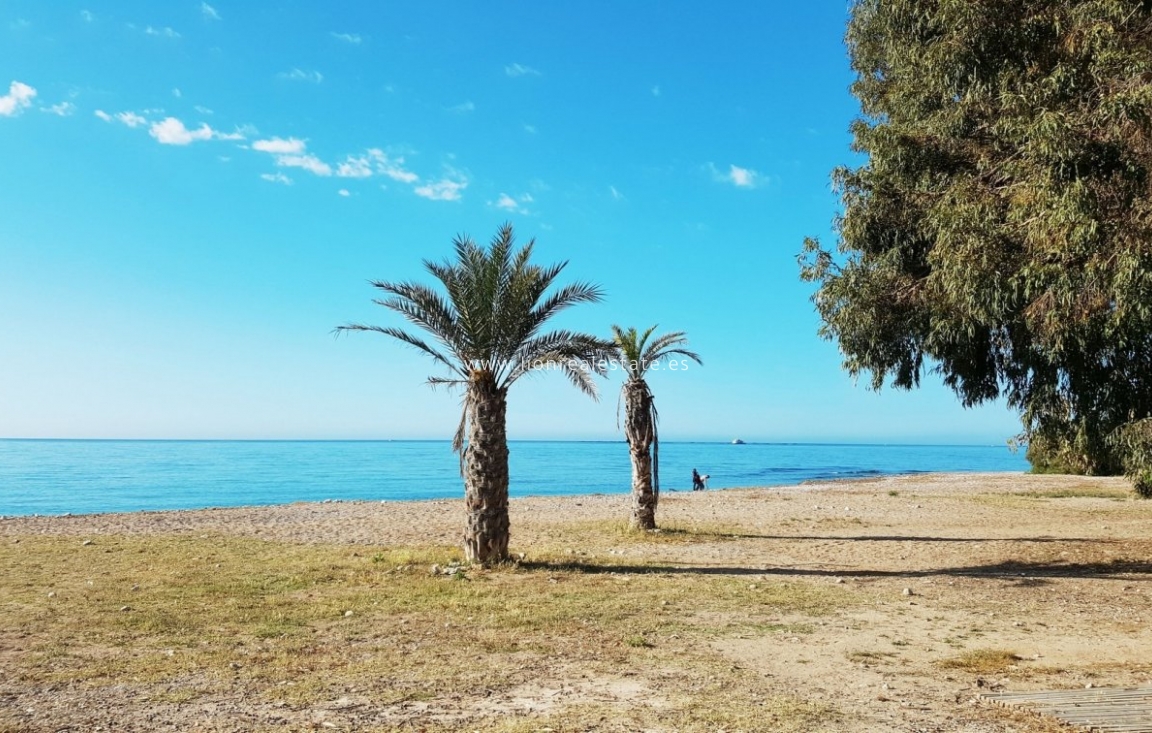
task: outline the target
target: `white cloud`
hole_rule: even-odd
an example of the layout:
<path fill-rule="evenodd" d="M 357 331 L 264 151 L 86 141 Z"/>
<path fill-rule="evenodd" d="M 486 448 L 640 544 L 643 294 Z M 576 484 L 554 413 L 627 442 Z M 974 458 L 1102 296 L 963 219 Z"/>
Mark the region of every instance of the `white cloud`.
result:
<path fill-rule="evenodd" d="M 158 29 L 148 25 L 143 32 L 147 35 L 169 38 L 180 38 L 182 35 L 170 27 L 165 27 Z"/>
<path fill-rule="evenodd" d="M 193 142 L 213 139 L 217 134 L 206 123 L 194 130 L 189 130 L 179 119 L 172 117 L 167 117 L 163 121 L 152 123 L 148 133 L 161 144 L 184 146 Z"/>
<path fill-rule="evenodd" d="M 350 197 L 351 195 L 350 191 L 346 189 L 339 189 L 337 192 L 339 196 L 344 197 Z"/>
<path fill-rule="evenodd" d="M 419 180 L 419 176 L 415 173 L 404 168 L 404 157 L 391 158 L 382 150 L 378 148 L 368 149 L 363 155 L 356 156 L 350 155 L 336 167 L 336 173 L 337 177 L 352 178 L 366 178 L 376 175 L 382 175 L 402 183 L 412 184 Z"/>
<path fill-rule="evenodd" d="M 255 141 L 252 145 L 253 150 L 275 154 L 295 154 L 302 153 L 305 149 L 306 145 L 306 141 L 296 138 L 291 138 L 285 139 L 277 137 L 268 139 Z"/>
<path fill-rule="evenodd" d="M 336 166 L 336 174 L 344 179 L 365 179 L 372 175 L 372 163 L 365 155 L 357 158 L 349 156 L 338 166 Z"/>
<path fill-rule="evenodd" d="M 70 102 L 65 101 L 58 104 L 47 107 L 42 107 L 41 111 L 64 117 L 70 116 L 74 114 L 76 110 L 76 106 Z"/>
<path fill-rule="evenodd" d="M 460 114 L 469 113 L 475 110 L 475 104 L 471 101 L 468 101 L 448 108 L 448 111 Z"/>
<path fill-rule="evenodd" d="M 294 68 L 288 72 L 283 72 L 278 75 L 278 78 L 293 81 L 304 81 L 319 84 L 323 79 L 323 75 L 319 72 L 314 70 L 306 71 L 298 68 Z"/>
<path fill-rule="evenodd" d="M 731 165 L 728 177 L 735 186 L 742 187 L 754 187 L 758 182 L 760 177 L 758 173 L 750 169 L 742 168 L 735 165 Z"/>
<path fill-rule="evenodd" d="M 468 181 L 460 175 L 455 178 L 444 178 L 438 181 L 429 182 L 414 189 L 416 195 L 432 200 L 441 201 L 455 201 L 461 199 L 461 191 L 467 187 Z"/>
<path fill-rule="evenodd" d="M 25 109 L 31 106 L 33 98 L 37 97 L 37 91 L 33 87 L 18 81 L 12 81 L 7 94 L 0 97 L 0 116 L 12 117 L 18 115 Z"/>
<path fill-rule="evenodd" d="M 332 168 L 315 156 L 310 154 L 300 154 L 298 155 L 279 155 L 276 159 L 276 164 L 283 167 L 292 167 L 304 169 L 316 175 L 326 177 L 332 175 Z"/>
<path fill-rule="evenodd" d="M 206 115 L 211 115 L 215 113 L 212 109 L 205 107 L 201 105 L 195 105 L 194 110 L 201 114 Z"/>
<path fill-rule="evenodd" d="M 730 164 L 728 172 L 721 171 L 709 162 L 708 167 L 715 181 L 729 183 L 740 188 L 754 188 L 762 184 L 764 180 L 763 176 L 754 170 Z"/>
<path fill-rule="evenodd" d="M 529 194 L 523 194 L 517 197 L 513 197 L 507 194 L 502 192 L 497 201 L 491 204 L 495 207 L 503 210 L 526 215 L 530 212 L 523 206 L 534 201 L 533 197 Z"/>
<path fill-rule="evenodd" d="M 530 134 L 537 134 L 537 129 L 534 125 L 528 124 L 524 124 L 523 127 L 524 131 Z"/>
<path fill-rule="evenodd" d="M 146 123 L 148 121 L 143 117 L 130 111 L 125 111 L 115 115 L 115 119 L 126 125 L 130 128 L 136 128 Z"/>
<path fill-rule="evenodd" d="M 267 173 L 259 175 L 263 180 L 275 183 L 279 183 L 285 185 L 292 185 L 293 180 L 280 171 L 272 174 Z"/>
<path fill-rule="evenodd" d="M 614 200 L 621 201 L 619 200 L 624 200 L 625 197 L 619 191 L 615 186 L 609 186 L 609 190 Z"/>
<path fill-rule="evenodd" d="M 203 17 L 208 20 L 221 20 L 220 16 L 215 8 L 206 2 L 202 2 L 200 8 Z"/>
<path fill-rule="evenodd" d="M 505 72 L 508 77 L 517 77 L 529 75 L 534 76 L 541 76 L 541 72 L 533 68 L 517 63 L 513 63 L 513 64 L 505 66 Z"/>
<path fill-rule="evenodd" d="M 341 33 L 333 32 L 329 35 L 336 39 L 353 45 L 358 45 L 362 43 L 362 38 L 359 34 Z"/>
<path fill-rule="evenodd" d="M 337 166 L 336 174 L 338 177 L 351 178 L 366 178 L 373 175 L 373 170 L 369 158 L 365 156 L 356 157 L 348 156 L 346 160 Z"/>
<path fill-rule="evenodd" d="M 396 181 L 409 184 L 415 183 L 419 178 L 414 172 L 407 170 L 404 166 L 404 157 L 399 157 L 392 159 L 380 149 L 371 149 L 366 152 L 374 160 L 376 172 Z"/>
<path fill-rule="evenodd" d="M 87 10 L 81 10 L 80 15 L 83 20 L 90 23 L 95 21 L 95 16 L 91 11 Z"/>
<path fill-rule="evenodd" d="M 96 110 L 94 113 L 96 117 L 108 123 L 115 122 L 119 122 L 130 128 L 136 128 L 145 124 L 149 121 L 144 117 L 134 112 L 128 111 L 117 113 L 113 115 L 101 110 Z"/>
<path fill-rule="evenodd" d="M 172 95 L 177 98 L 182 98 L 182 91 L 178 88 L 173 88 L 172 91 Z"/>
<path fill-rule="evenodd" d="M 255 141 L 252 145 L 252 149 L 274 155 L 276 164 L 282 167 L 300 168 L 319 176 L 331 176 L 333 172 L 331 166 L 324 162 L 314 155 L 305 152 L 306 143 L 303 139 L 274 137 L 268 139 Z"/>

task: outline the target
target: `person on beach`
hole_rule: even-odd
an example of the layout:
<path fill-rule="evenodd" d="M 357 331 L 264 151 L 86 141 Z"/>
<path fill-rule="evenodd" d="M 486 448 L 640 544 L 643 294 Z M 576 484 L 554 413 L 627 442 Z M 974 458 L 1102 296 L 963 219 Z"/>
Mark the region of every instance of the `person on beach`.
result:
<path fill-rule="evenodd" d="M 692 469 L 692 490 L 695 491 L 704 490 L 705 488 L 704 480 L 695 468 Z"/>

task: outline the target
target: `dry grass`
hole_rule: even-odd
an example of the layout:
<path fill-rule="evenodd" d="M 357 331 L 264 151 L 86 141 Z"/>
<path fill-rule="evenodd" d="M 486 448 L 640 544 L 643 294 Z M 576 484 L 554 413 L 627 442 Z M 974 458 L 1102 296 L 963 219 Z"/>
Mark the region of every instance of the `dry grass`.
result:
<path fill-rule="evenodd" d="M 942 668 L 959 670 L 975 674 L 998 674 L 1003 673 L 1014 667 L 1024 659 L 1013 652 L 1000 649 L 978 649 L 969 651 L 957 656 L 942 660 L 938 663 Z"/>
<path fill-rule="evenodd" d="M 732 630 L 767 625 L 778 613 L 815 617 L 853 603 L 847 592 L 833 588 L 695 574 L 669 576 L 662 567 L 639 564 L 632 573 L 558 556 L 493 570 L 466 569 L 451 575 L 430 573 L 431 566 L 459 562 L 457 549 L 436 547 L 397 550 L 288 544 L 219 536 L 102 537 L 87 545 L 75 538 L 26 536 L 0 547 L 0 648 L 16 649 L 3 660 L 9 681 L 19 685 L 112 687 L 129 683 L 158 703 L 185 705 L 239 693 L 250 705 L 305 708 L 350 695 L 370 698 L 378 709 L 417 703 L 437 705 L 460 695 L 480 699 L 552 679 L 617 678 L 619 670 L 663 669 L 658 690 L 650 679 L 634 692 L 637 704 L 617 705 L 576 700 L 562 710 L 548 708 L 507 723 L 503 730 L 570 729 L 611 723 L 626 728 L 660 725 L 683 731 L 751 727 L 766 715 L 781 730 L 808 730 L 831 714 L 819 705 L 770 694 L 758 677 L 738 670 L 691 642 Z"/>

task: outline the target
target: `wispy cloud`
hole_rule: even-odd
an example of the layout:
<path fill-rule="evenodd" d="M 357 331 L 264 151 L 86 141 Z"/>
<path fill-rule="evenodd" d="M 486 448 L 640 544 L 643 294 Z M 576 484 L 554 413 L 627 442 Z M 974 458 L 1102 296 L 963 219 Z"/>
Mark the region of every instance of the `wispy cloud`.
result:
<path fill-rule="evenodd" d="M 91 11 L 87 10 L 81 10 L 80 13 L 81 19 L 85 21 L 90 23 L 96 21 L 95 15 Z"/>
<path fill-rule="evenodd" d="M 530 134 L 537 134 L 537 129 L 534 125 L 528 124 L 524 124 L 523 127 L 524 131 Z"/>
<path fill-rule="evenodd" d="M 524 215 L 530 214 L 525 205 L 533 202 L 533 197 L 527 193 L 514 197 L 502 192 L 496 202 L 491 204 L 496 208 Z"/>
<path fill-rule="evenodd" d="M 252 149 L 274 155 L 276 166 L 303 169 L 316 175 L 326 177 L 334 174 L 331 166 L 312 154 L 306 152 L 306 141 L 298 138 L 284 138 L 275 137 L 256 141 L 252 144 Z"/>
<path fill-rule="evenodd" d="M 436 201 L 455 201 L 460 200 L 462 191 L 468 186 L 468 180 L 460 174 L 455 173 L 436 181 L 431 181 L 416 187 L 413 192 L 418 196 Z"/>
<path fill-rule="evenodd" d="M 413 172 L 404 167 L 405 160 L 402 156 L 392 159 L 379 149 L 372 149 L 367 152 L 374 160 L 377 172 L 401 183 L 413 184 L 420 178 Z"/>
<path fill-rule="evenodd" d="M 150 25 L 145 28 L 144 33 L 147 35 L 174 39 L 182 37 L 180 36 L 182 35 L 170 27 L 156 28 Z"/>
<path fill-rule="evenodd" d="M 290 71 L 278 74 L 278 78 L 291 81 L 303 81 L 318 84 L 323 81 L 323 76 L 320 72 L 313 70 L 303 70 L 299 68 L 294 68 Z"/>
<path fill-rule="evenodd" d="M 215 113 L 212 109 L 205 107 L 201 105 L 195 105 L 194 110 L 201 114 L 206 115 L 212 115 Z"/>
<path fill-rule="evenodd" d="M 194 142 L 213 139 L 216 134 L 209 125 L 203 123 L 199 128 L 192 130 L 187 128 L 182 121 L 174 117 L 168 117 L 163 120 L 152 124 L 149 129 L 149 134 L 161 144 L 181 146 L 188 145 Z"/>
<path fill-rule="evenodd" d="M 362 43 L 363 39 L 359 34 L 343 33 L 331 32 L 330 35 L 336 39 L 352 45 L 358 45 Z"/>
<path fill-rule="evenodd" d="M 208 20 L 219 21 L 221 18 L 217 10 L 206 2 L 202 2 L 200 8 L 202 16 Z"/>
<path fill-rule="evenodd" d="M 338 195 L 342 197 L 351 197 L 351 192 L 347 189 L 339 189 L 337 192 Z"/>
<path fill-rule="evenodd" d="M 419 176 L 415 173 L 404 168 L 404 157 L 391 158 L 381 148 L 368 149 L 364 154 L 356 156 L 350 155 L 337 166 L 336 173 L 337 177 L 352 178 L 366 178 L 376 175 L 382 175 L 396 181 L 408 184 L 413 184 L 419 180 Z"/>
<path fill-rule="evenodd" d="M 474 111 L 476 107 L 472 101 L 466 101 L 466 102 L 446 108 L 451 112 L 459 114 L 466 114 Z"/>
<path fill-rule="evenodd" d="M 96 117 L 106 122 L 119 122 L 131 128 L 135 128 L 147 123 L 147 119 L 142 116 L 130 111 L 121 112 L 113 115 L 99 109 L 94 112 Z"/>
<path fill-rule="evenodd" d="M 731 184 L 739 188 L 754 188 L 764 183 L 764 177 L 757 171 L 732 164 L 726 172 L 720 170 L 710 162 L 707 167 L 716 181 Z"/>
<path fill-rule="evenodd" d="M 660 97 L 662 93 L 661 87 L 659 85 L 655 85 L 650 89 L 652 96 L 656 97 Z"/>
<path fill-rule="evenodd" d="M 171 94 L 176 98 L 181 98 L 184 96 L 183 95 L 182 91 L 178 88 L 173 88 Z"/>
<path fill-rule="evenodd" d="M 24 83 L 13 80 L 10 85 L 8 93 L 0 98 L 0 116 L 12 117 L 17 115 L 32 105 L 32 101 L 37 95 L 36 89 Z"/>
<path fill-rule="evenodd" d="M 303 152 L 306 147 L 306 143 L 303 139 L 274 137 L 267 139 L 254 141 L 251 147 L 255 150 L 273 154 L 298 154 Z"/>
<path fill-rule="evenodd" d="M 373 176 L 373 169 L 370 161 L 367 156 L 348 156 L 346 160 L 338 165 L 336 171 L 336 176 L 344 178 L 367 178 Z"/>
<path fill-rule="evenodd" d="M 275 173 L 269 173 L 261 174 L 260 177 L 265 181 L 287 185 L 292 185 L 293 183 L 292 179 L 280 171 Z"/>
<path fill-rule="evenodd" d="M 622 193 L 614 186 L 609 185 L 609 191 L 614 200 L 620 201 L 625 199 Z"/>
<path fill-rule="evenodd" d="M 322 177 L 331 176 L 333 171 L 331 167 L 312 154 L 301 154 L 297 155 L 280 155 L 276 157 L 276 165 L 283 167 L 289 167 L 300 168 Z"/>
<path fill-rule="evenodd" d="M 541 72 L 531 67 L 518 63 L 514 63 L 509 65 L 505 66 L 505 72 L 507 76 L 515 78 L 515 77 L 528 76 L 541 76 Z"/>
<path fill-rule="evenodd" d="M 76 107 L 72 102 L 65 101 L 58 104 L 40 108 L 44 112 L 54 114 L 58 116 L 65 117 L 73 115 L 76 111 Z"/>

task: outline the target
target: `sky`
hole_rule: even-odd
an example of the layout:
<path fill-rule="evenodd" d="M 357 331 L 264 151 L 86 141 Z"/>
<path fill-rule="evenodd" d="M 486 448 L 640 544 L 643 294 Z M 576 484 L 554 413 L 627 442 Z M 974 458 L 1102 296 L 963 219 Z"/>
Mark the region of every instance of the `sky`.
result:
<path fill-rule="evenodd" d="M 429 280 L 420 262 L 447 258 L 457 234 L 487 243 L 503 221 L 513 223 L 520 243 L 534 238 L 538 262 L 569 261 L 562 278 L 595 282 L 606 291 L 605 302 L 567 310 L 555 325 L 607 335 L 610 324 L 686 332 L 705 365 L 651 374 L 664 440 L 1002 444 L 1020 430 L 1016 415 L 1001 403 L 965 410 L 933 374 L 917 392 L 871 391 L 842 371 L 838 347 L 817 337 L 818 321 L 795 260 L 807 235 L 832 245 L 838 201 L 829 184 L 833 167 L 864 162 L 850 151 L 849 123 L 859 114 L 843 39 L 846 1 L 705 3 L 683 0 L 578 3 L 250 2 L 3 0 L 0 11 L 0 438 L 446 439 L 456 429 L 461 397 L 423 384 L 438 368 L 419 354 L 377 334 L 332 335 L 334 327 L 350 322 L 401 325 L 395 315 L 373 304 L 369 280 Z M 617 439 L 618 372 L 602 383 L 599 403 L 579 394 L 559 374 L 535 375 L 514 385 L 509 396 L 509 436 L 514 439 Z"/>

